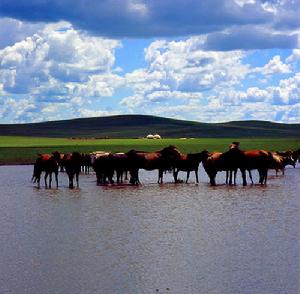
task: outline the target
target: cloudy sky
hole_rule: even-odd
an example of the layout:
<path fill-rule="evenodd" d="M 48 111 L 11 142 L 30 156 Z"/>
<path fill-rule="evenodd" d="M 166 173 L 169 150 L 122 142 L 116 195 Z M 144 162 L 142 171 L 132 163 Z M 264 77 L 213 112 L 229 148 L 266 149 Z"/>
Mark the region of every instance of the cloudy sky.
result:
<path fill-rule="evenodd" d="M 147 114 L 205 122 L 218 122 L 255 119 L 300 124 L 300 0 L 101 0 L 0 0 L 0 123 L 31 122 L 119 114 Z"/>

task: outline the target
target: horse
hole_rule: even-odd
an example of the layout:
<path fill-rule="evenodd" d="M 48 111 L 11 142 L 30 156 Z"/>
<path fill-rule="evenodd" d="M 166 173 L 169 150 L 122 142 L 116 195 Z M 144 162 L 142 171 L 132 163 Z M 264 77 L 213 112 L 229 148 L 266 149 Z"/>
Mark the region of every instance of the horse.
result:
<path fill-rule="evenodd" d="M 297 150 L 293 151 L 292 152 L 292 157 L 296 165 L 297 161 L 300 162 L 300 149 Z"/>
<path fill-rule="evenodd" d="M 129 168 L 129 164 L 130 164 L 128 155 L 125 153 L 115 153 L 113 154 L 112 155 L 112 160 L 111 158 L 113 168 L 116 173 L 116 177 L 117 183 L 123 183 L 123 175 L 125 175 L 125 181 L 127 178 L 127 173 Z"/>
<path fill-rule="evenodd" d="M 276 173 L 276 177 L 277 176 L 279 171 L 281 171 L 283 176 L 285 173 L 285 167 L 288 165 L 292 165 L 295 169 L 295 165 L 296 163 L 293 157 L 293 152 L 291 151 L 286 151 L 284 152 L 271 152 L 272 156 L 272 160 L 270 168 L 273 169 L 275 169 Z"/>
<path fill-rule="evenodd" d="M 74 188 L 74 182 L 73 184 L 74 177 L 75 175 L 76 179 L 77 189 L 79 186 L 79 174 L 81 170 L 81 154 L 78 152 L 74 152 L 70 154 L 65 154 L 63 159 L 64 167 L 69 179 L 69 188 L 72 189 Z"/>
<path fill-rule="evenodd" d="M 84 174 L 89 174 L 91 165 L 92 165 L 91 155 L 90 154 L 86 154 L 82 153 L 81 156 L 81 164 L 82 172 L 86 173 Z"/>
<path fill-rule="evenodd" d="M 213 153 L 202 163 L 210 179 L 211 185 L 216 185 L 215 179 L 217 172 L 222 170 L 229 171 L 234 171 L 236 175 L 237 169 L 240 169 L 242 176 L 244 186 L 248 185 L 247 184 L 246 175 L 246 170 L 250 170 L 257 169 L 259 173 L 259 184 L 266 184 L 267 178 L 267 173 L 272 161 L 272 155 L 270 152 L 263 150 L 250 150 L 244 151 L 237 148 L 234 148 L 224 153 L 216 152 L 218 153 Z"/>
<path fill-rule="evenodd" d="M 189 176 L 191 171 L 195 171 L 196 183 L 199 183 L 198 174 L 199 165 L 202 160 L 207 158 L 208 154 L 208 151 L 203 151 L 199 153 L 190 153 L 185 155 L 181 155 L 179 159 L 175 161 L 173 173 L 175 183 L 179 182 L 178 181 L 178 175 L 179 171 L 183 171 L 187 172 L 186 183 L 188 183 Z"/>
<path fill-rule="evenodd" d="M 113 154 L 109 152 L 106 152 L 102 151 L 104 152 L 98 152 L 93 154 L 92 157 L 92 166 L 96 174 L 97 181 L 97 185 L 106 184 L 112 184 L 114 183 L 113 178 L 114 171 L 113 162 Z"/>
<path fill-rule="evenodd" d="M 231 154 L 229 154 L 218 152 L 211 152 L 206 155 L 206 159 L 205 157 L 202 162 L 204 168 L 206 172 L 209 177 L 211 186 L 215 186 L 216 185 L 215 178 L 217 174 L 217 172 L 222 171 L 226 171 L 226 183 L 227 185 L 228 181 L 229 172 L 233 170 L 237 170 L 237 165 L 236 161 Z M 231 184 L 231 181 L 228 182 Z"/>
<path fill-rule="evenodd" d="M 38 157 L 35 162 L 34 167 L 33 173 L 31 181 L 36 182 L 37 182 L 38 186 L 39 189 L 40 187 L 40 182 L 41 174 L 44 170 L 45 174 L 44 179 L 46 188 L 51 188 L 52 178 L 52 173 L 54 173 L 55 174 L 56 186 L 58 189 L 58 161 L 61 155 L 57 152 L 55 152 L 51 154 L 38 154 Z M 49 185 L 47 184 L 47 180 L 49 174 Z"/>
<path fill-rule="evenodd" d="M 152 170 L 158 169 L 158 183 L 161 184 L 163 183 L 163 172 L 167 170 L 171 170 L 174 168 L 176 160 L 180 159 L 181 155 L 180 151 L 174 146 L 170 145 L 170 146 L 164 148 L 158 151 L 154 152 L 148 152 L 132 150 L 126 153 L 128 155 L 129 163 L 129 169 L 131 176 L 130 180 L 131 184 L 140 184 L 138 173 L 139 169 Z"/>

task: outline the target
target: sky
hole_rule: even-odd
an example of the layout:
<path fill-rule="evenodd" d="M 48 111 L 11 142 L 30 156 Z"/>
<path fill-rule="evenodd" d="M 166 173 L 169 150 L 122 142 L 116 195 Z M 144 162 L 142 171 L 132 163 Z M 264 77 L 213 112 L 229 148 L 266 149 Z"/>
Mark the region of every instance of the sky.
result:
<path fill-rule="evenodd" d="M 264 120 L 288 123 L 300 123 L 300 0 L 105 0 L 101 1 L 87 0 L 0 0 L 0 123 L 21 123 L 124 114 L 144 114 L 204 122 L 222 122 L 238 120 Z"/>

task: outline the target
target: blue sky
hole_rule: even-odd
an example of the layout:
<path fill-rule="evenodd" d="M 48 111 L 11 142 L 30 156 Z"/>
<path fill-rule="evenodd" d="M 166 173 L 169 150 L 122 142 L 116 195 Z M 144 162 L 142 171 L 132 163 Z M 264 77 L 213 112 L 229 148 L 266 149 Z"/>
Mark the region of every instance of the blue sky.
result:
<path fill-rule="evenodd" d="M 289 123 L 300 123 L 300 1 L 286 0 L 164 0 L 106 0 L 102 1 L 82 0 L 0 0 L 0 123 L 32 122 L 73 118 L 122 114 L 147 114 L 205 122 L 220 122 L 236 120 L 265 120 Z"/>

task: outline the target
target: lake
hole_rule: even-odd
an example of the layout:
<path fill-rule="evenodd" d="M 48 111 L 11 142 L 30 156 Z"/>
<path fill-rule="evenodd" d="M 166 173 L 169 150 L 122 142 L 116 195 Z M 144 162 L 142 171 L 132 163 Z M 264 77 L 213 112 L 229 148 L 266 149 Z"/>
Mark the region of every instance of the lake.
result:
<path fill-rule="evenodd" d="M 300 200 L 300 165 L 295 169 L 287 167 L 285 176 L 277 176 L 271 171 L 267 186 L 251 185 L 244 187 L 240 184 L 232 187 L 224 185 L 224 174 L 217 175 L 217 187 L 210 187 L 202 166 L 200 172 L 200 182 L 197 186 L 192 175 L 189 183 L 174 184 L 170 173 L 165 176 L 165 184 L 157 185 L 157 172 L 142 171 L 140 177 L 142 185 L 134 187 L 128 185 L 108 186 L 96 186 L 95 174 L 80 176 L 80 189 L 69 190 L 65 174 L 59 174 L 60 189 L 45 189 L 42 179 L 40 189 L 30 182 L 33 166 L 0 166 L 1 195 L 0 216 L 0 293 L 73 293 L 131 293 L 220 293 L 225 294 L 246 293 L 253 294 L 300 293 Z M 186 178 L 182 172 L 180 179 Z"/>

